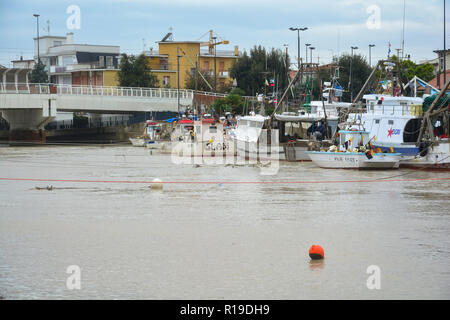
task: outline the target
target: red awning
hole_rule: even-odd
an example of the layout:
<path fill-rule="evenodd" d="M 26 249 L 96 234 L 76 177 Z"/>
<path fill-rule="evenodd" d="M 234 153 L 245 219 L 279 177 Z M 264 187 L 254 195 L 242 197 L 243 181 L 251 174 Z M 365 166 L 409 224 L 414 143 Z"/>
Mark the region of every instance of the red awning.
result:
<path fill-rule="evenodd" d="M 181 124 L 193 124 L 193 120 L 185 119 L 180 120 L 178 123 Z"/>
<path fill-rule="evenodd" d="M 210 124 L 215 124 L 215 119 L 211 118 L 205 118 L 201 120 L 203 122 L 201 123 Z"/>

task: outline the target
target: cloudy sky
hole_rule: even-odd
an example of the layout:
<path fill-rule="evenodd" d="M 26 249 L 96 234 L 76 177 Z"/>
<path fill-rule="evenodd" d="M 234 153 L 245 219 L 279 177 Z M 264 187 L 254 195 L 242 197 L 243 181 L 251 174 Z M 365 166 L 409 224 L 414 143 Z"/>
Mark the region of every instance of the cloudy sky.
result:
<path fill-rule="evenodd" d="M 33 39 L 36 35 L 36 20 L 32 14 L 40 14 L 40 35 L 47 35 L 47 21 L 50 21 L 50 35 L 63 35 L 72 31 L 75 35 L 75 43 L 119 45 L 124 53 L 140 53 L 144 46 L 158 48 L 156 43 L 172 28 L 175 40 L 208 40 L 208 30 L 212 29 L 222 38 L 231 42 L 217 49 L 232 49 L 237 44 L 240 50 L 248 50 L 255 45 L 261 45 L 267 48 L 282 48 L 287 44 L 293 62 L 297 54 L 297 33 L 290 31 L 288 27 L 308 27 L 307 31 L 301 33 L 301 57 L 305 54 L 304 43 L 310 43 L 317 48 L 314 52 L 314 59 L 324 63 L 329 62 L 332 56 L 350 51 L 350 46 L 359 46 L 358 52 L 368 57 L 368 44 L 376 44 L 372 51 L 372 61 L 386 57 L 390 41 L 392 53 L 402 46 L 404 0 L 317 0 L 313 1 L 287 0 L 102 0 L 95 1 L 74 0 L 0 0 L 0 64 L 9 66 L 11 60 L 21 57 L 31 58 L 33 54 Z M 443 48 L 443 33 L 444 27 L 443 0 L 406 0 L 405 13 L 404 45 L 406 54 L 410 54 L 413 61 L 435 58 L 434 50 Z M 71 4 L 80 7 L 80 29 L 68 29 L 67 22 L 71 15 L 66 11 Z M 450 39 L 447 31 L 447 44 Z"/>

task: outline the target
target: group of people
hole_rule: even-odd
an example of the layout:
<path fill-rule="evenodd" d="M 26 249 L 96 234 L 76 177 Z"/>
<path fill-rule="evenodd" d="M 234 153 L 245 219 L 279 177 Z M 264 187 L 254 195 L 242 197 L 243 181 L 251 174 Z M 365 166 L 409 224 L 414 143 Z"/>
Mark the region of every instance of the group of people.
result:
<path fill-rule="evenodd" d="M 312 135 L 315 137 L 316 141 L 321 141 L 325 138 L 327 137 L 327 128 L 325 124 L 321 120 L 316 127 L 313 123 L 307 130 L 307 136 L 311 136 Z M 314 129 L 314 133 L 313 131 Z"/>

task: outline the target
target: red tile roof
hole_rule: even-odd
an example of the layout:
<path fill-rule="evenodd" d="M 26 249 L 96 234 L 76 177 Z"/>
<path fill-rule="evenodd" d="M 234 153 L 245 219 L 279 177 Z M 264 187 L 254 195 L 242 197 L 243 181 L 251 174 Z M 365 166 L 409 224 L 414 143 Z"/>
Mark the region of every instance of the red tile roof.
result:
<path fill-rule="evenodd" d="M 437 83 L 438 77 L 433 78 L 433 79 L 428 82 L 431 86 L 433 86 L 438 89 L 440 89 L 445 85 L 444 80 L 444 73 L 441 73 L 440 76 L 440 83 L 439 87 Z M 446 77 L 447 81 L 450 80 L 450 70 L 447 70 L 446 73 L 447 74 Z"/>

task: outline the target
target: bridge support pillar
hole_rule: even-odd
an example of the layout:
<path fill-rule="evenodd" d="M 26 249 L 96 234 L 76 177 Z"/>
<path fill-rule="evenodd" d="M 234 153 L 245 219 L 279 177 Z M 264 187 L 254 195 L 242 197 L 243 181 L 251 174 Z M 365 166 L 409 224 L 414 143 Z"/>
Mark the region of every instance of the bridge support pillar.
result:
<path fill-rule="evenodd" d="M 55 118 L 56 113 L 56 109 L 53 116 L 51 111 L 45 113 L 46 109 L 6 109 L 2 111 L 2 117 L 8 121 L 10 127 L 9 134 L 9 144 L 39 144 L 46 143 L 46 133 L 44 127 L 45 125 Z"/>
<path fill-rule="evenodd" d="M 12 144 L 45 144 L 46 142 L 46 132 L 44 129 L 34 130 L 25 130 L 17 129 L 15 130 L 10 130 L 9 133 L 9 143 Z"/>

